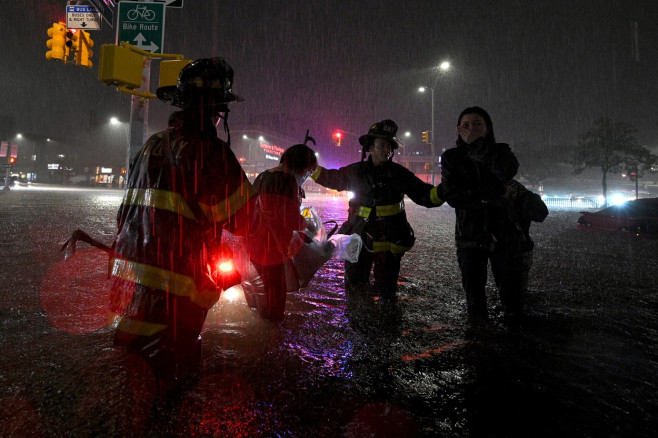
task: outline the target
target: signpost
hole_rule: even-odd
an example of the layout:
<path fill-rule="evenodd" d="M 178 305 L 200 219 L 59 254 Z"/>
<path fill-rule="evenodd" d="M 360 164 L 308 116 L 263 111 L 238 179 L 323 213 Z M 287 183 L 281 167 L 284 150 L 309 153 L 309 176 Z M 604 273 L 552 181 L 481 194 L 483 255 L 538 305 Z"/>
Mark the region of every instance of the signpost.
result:
<path fill-rule="evenodd" d="M 101 21 L 100 14 L 95 7 L 86 5 L 69 5 L 66 7 L 67 21 L 67 28 L 70 29 L 99 30 Z"/>
<path fill-rule="evenodd" d="M 165 7 L 165 3 L 147 2 L 124 2 L 119 2 L 118 14 L 117 37 L 117 44 L 124 40 L 142 50 L 154 53 L 163 53 Z"/>

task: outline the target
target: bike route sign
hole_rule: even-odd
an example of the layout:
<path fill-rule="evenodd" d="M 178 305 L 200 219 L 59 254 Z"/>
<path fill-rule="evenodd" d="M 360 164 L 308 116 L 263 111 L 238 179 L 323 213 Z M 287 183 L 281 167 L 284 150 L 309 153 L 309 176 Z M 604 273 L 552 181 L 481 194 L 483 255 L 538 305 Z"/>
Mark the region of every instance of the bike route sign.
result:
<path fill-rule="evenodd" d="M 165 3 L 147 2 L 138 2 L 120 1 L 118 7 L 117 44 L 123 41 L 135 46 L 142 50 L 154 53 L 163 53 L 165 7 Z"/>

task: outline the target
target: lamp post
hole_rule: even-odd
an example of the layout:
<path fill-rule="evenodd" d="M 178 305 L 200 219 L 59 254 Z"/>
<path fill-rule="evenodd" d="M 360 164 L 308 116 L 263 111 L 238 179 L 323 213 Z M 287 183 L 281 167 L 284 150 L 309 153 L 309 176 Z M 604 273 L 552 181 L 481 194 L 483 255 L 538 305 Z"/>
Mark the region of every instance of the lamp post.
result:
<path fill-rule="evenodd" d="M 430 161 L 431 183 L 433 185 L 435 185 L 434 171 L 435 163 L 435 146 L 434 109 L 435 106 L 434 101 L 434 94 L 435 88 L 439 78 L 438 73 L 432 87 L 428 87 L 422 86 L 419 88 L 419 92 L 423 93 L 429 88 L 431 92 L 431 123 L 430 152 Z M 450 63 L 447 61 L 445 61 L 440 64 L 438 68 L 443 71 L 446 71 L 450 69 Z"/>

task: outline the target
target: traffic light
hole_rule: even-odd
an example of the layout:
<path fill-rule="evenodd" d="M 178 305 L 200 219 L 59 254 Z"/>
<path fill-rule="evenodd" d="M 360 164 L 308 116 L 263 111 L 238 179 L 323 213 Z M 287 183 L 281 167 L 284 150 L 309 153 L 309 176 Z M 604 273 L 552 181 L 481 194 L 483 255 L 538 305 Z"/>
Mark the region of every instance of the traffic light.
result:
<path fill-rule="evenodd" d="M 66 61 L 68 54 L 65 37 L 66 33 L 66 26 L 62 23 L 55 23 L 48 29 L 47 33 L 50 38 L 46 44 L 50 50 L 45 53 L 46 59 L 58 59 L 62 61 Z"/>
<path fill-rule="evenodd" d="M 108 85 L 137 89 L 141 87 L 143 74 L 144 60 L 143 56 L 126 48 L 112 44 L 104 44 L 101 46 L 100 61 L 98 72 L 98 80 Z"/>
<path fill-rule="evenodd" d="M 431 170 L 431 164 L 429 163 L 425 163 L 424 166 L 424 170 L 429 171 Z"/>
<path fill-rule="evenodd" d="M 332 136 L 334 144 L 338 146 L 341 146 L 342 137 L 342 133 L 339 131 L 335 131 Z"/>
<path fill-rule="evenodd" d="M 431 131 L 423 131 L 422 134 L 422 142 L 424 143 L 428 143 L 429 145 L 429 132 Z"/>
<path fill-rule="evenodd" d="M 192 60 L 184 59 L 182 60 L 164 60 L 160 62 L 159 83 L 158 87 L 177 85 L 178 78 L 179 74 L 183 67 L 192 62 Z"/>
<path fill-rule="evenodd" d="M 9 165 L 13 165 L 16 161 L 16 157 L 12 156 L 10 157 L 9 158 L 9 162 L 8 160 Z"/>
<path fill-rule="evenodd" d="M 83 30 L 79 30 L 79 52 L 76 52 L 76 59 L 75 57 L 76 64 L 90 68 L 93 66 L 91 59 L 93 55 L 93 51 L 90 49 L 93 47 L 94 43 L 89 34 L 89 33 Z"/>
<path fill-rule="evenodd" d="M 65 34 L 66 38 L 66 42 L 65 44 L 67 48 L 66 53 L 66 58 L 72 52 L 74 53 L 76 64 L 78 63 L 80 47 L 80 37 L 78 29 L 68 29 Z"/>

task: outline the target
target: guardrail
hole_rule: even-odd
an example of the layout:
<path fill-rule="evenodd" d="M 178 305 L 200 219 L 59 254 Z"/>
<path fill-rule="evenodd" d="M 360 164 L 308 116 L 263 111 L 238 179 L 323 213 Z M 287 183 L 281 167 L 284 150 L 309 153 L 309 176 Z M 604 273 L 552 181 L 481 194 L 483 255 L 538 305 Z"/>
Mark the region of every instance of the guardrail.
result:
<path fill-rule="evenodd" d="M 550 208 L 562 208 L 585 209 L 596 209 L 602 206 L 598 197 L 592 196 L 584 196 L 574 197 L 562 196 L 564 197 L 556 196 L 547 196 L 543 198 L 544 203 Z"/>

